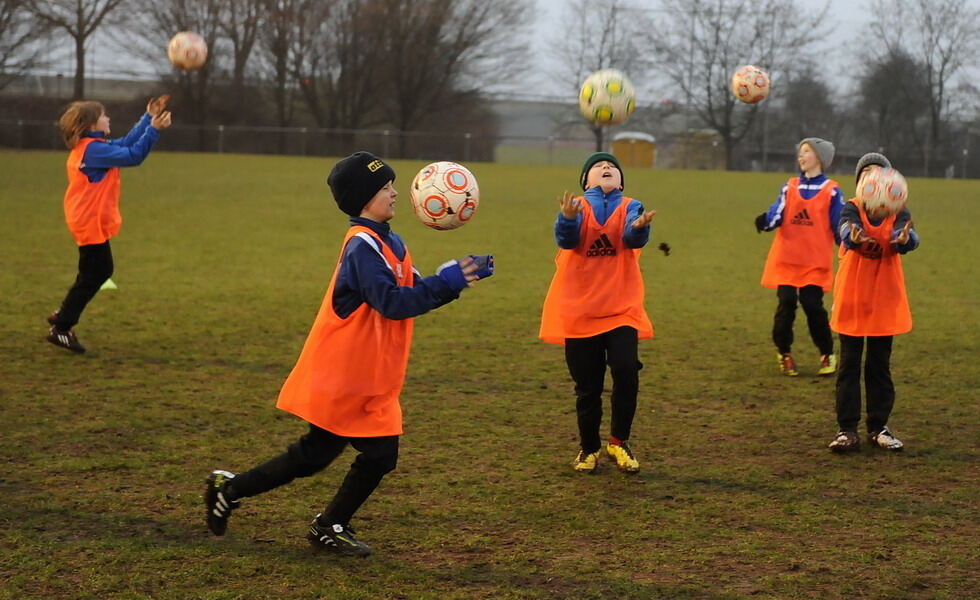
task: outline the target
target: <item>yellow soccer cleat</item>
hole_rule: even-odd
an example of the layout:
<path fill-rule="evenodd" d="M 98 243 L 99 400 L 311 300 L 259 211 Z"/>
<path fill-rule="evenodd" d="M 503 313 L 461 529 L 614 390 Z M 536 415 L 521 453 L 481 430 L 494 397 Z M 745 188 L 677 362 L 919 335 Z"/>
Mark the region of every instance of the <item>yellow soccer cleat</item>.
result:
<path fill-rule="evenodd" d="M 837 359 L 835 355 L 831 354 L 827 355 L 821 355 L 820 365 L 817 374 L 820 376 L 830 375 L 835 373 L 837 369 Z"/>
<path fill-rule="evenodd" d="M 782 374 L 793 377 L 800 375 L 796 368 L 795 361 L 790 353 L 783 354 L 777 354 L 777 363 Z"/>
<path fill-rule="evenodd" d="M 597 466 L 599 457 L 599 451 L 588 453 L 581 449 L 572 465 L 575 471 L 591 473 L 594 472 Z"/>
<path fill-rule="evenodd" d="M 609 444 L 606 447 L 607 454 L 615 461 L 618 468 L 622 471 L 630 473 L 634 473 L 639 471 L 640 466 L 638 461 L 633 454 L 631 449 L 626 441 L 622 441 L 619 445 Z"/>

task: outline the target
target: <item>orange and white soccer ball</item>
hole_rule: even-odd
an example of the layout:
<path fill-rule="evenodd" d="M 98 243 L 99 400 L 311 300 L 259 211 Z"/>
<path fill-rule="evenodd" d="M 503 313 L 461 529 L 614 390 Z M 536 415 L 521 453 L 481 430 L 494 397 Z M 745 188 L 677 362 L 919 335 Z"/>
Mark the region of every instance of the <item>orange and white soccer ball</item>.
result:
<path fill-rule="evenodd" d="M 587 77 L 580 88 L 579 103 L 581 114 L 594 125 L 601 126 L 615 125 L 626 121 L 634 110 L 636 101 L 634 86 L 626 75 L 617 69 L 603 69 L 593 73 Z"/>
<path fill-rule="evenodd" d="M 196 70 L 203 66 L 207 59 L 208 49 L 206 42 L 199 34 L 183 30 L 172 37 L 168 45 L 168 58 L 175 67 L 187 71 Z"/>
<path fill-rule="evenodd" d="M 897 214 L 906 206 L 908 194 L 908 185 L 903 175 L 897 170 L 890 168 L 876 168 L 868 171 L 863 174 L 858 184 L 857 195 L 862 202 L 867 213 L 876 217 L 883 218 Z"/>
<path fill-rule="evenodd" d="M 411 183 L 410 194 L 415 214 L 424 224 L 438 230 L 446 230 L 455 229 L 469 222 L 475 213 L 479 204 L 479 188 L 475 176 L 465 167 L 455 162 L 442 161 L 428 164 L 420 170 Z"/>
<path fill-rule="evenodd" d="M 770 91 L 770 76 L 763 70 L 753 65 L 745 65 L 736 70 L 731 79 L 731 90 L 735 97 L 743 103 L 752 104 L 758 103 L 767 97 Z"/>

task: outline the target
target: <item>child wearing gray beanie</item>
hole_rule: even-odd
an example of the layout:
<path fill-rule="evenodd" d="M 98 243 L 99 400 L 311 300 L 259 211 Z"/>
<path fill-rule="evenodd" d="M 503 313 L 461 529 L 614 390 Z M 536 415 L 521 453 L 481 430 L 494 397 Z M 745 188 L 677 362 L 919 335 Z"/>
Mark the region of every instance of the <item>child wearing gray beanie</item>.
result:
<path fill-rule="evenodd" d="M 820 357 L 816 373 L 822 377 L 836 372 L 836 358 L 833 352 L 833 341 L 827 312 L 823 305 L 823 294 L 831 290 L 834 249 L 839 242 L 838 223 L 844 204 L 844 197 L 837 183 L 824 174 L 833 162 L 835 147 L 830 141 L 808 136 L 797 144 L 797 160 L 799 175 L 790 179 L 783 186 L 777 199 L 766 211 L 755 218 L 756 232 L 777 230 L 766 261 L 761 283 L 765 287 L 776 289 L 777 305 L 773 323 L 772 338 L 777 348 L 777 363 L 781 373 L 788 376 L 798 376 L 799 372 L 791 351 L 797 303 L 801 304 L 806 315 L 810 337 L 818 349 Z"/>

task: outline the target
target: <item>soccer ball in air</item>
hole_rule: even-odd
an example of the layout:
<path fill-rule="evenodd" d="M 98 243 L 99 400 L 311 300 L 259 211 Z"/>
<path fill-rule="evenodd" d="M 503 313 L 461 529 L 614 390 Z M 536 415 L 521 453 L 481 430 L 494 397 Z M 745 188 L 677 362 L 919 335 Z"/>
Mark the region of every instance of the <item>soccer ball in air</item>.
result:
<path fill-rule="evenodd" d="M 767 97 L 770 91 L 770 79 L 768 74 L 760 68 L 750 65 L 745 65 L 736 70 L 731 79 L 731 90 L 735 97 L 743 103 L 754 104 L 759 102 Z"/>
<path fill-rule="evenodd" d="M 175 67 L 187 71 L 199 69 L 206 62 L 208 51 L 207 45 L 203 38 L 196 33 L 186 31 L 178 33 L 172 37 L 168 45 L 168 58 Z"/>
<path fill-rule="evenodd" d="M 858 184 L 857 195 L 862 202 L 867 213 L 876 217 L 882 218 L 897 214 L 906 206 L 908 191 L 907 183 L 903 175 L 895 169 L 889 168 L 876 168 L 868 171 L 862 176 Z"/>
<path fill-rule="evenodd" d="M 581 87 L 579 97 L 579 105 L 582 115 L 589 121 L 598 126 L 605 126 L 618 124 L 627 120 L 635 108 L 635 90 L 630 80 L 620 71 L 613 69 L 603 69 L 593 73 L 586 78 Z"/>
<path fill-rule="evenodd" d="M 479 188 L 476 178 L 468 169 L 455 162 L 441 161 L 424 166 L 417 174 L 411 184 L 410 194 L 415 214 L 424 224 L 438 230 L 448 230 L 460 227 L 468 222 L 474 214 L 479 204 Z"/>

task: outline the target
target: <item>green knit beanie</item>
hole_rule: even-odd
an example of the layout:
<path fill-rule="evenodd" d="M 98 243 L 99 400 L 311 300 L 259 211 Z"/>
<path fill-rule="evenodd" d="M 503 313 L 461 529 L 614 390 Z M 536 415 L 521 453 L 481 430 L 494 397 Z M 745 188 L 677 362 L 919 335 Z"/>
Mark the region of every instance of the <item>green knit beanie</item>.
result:
<path fill-rule="evenodd" d="M 625 185 L 625 178 L 621 167 L 617 158 L 613 154 L 602 152 L 598 152 L 589 156 L 583 165 L 580 179 L 580 183 L 583 190 L 586 190 L 586 183 L 589 170 L 597 163 L 603 161 L 609 161 L 619 170 L 621 177 L 621 184 L 624 189 Z"/>

